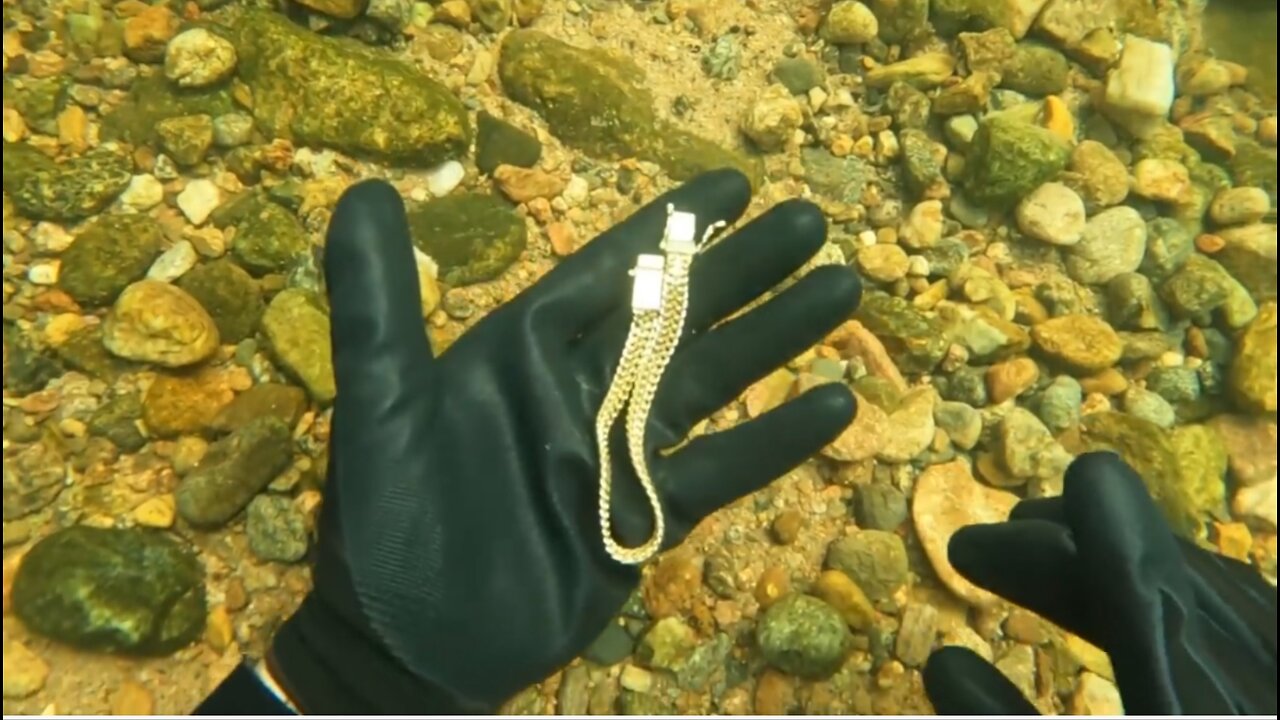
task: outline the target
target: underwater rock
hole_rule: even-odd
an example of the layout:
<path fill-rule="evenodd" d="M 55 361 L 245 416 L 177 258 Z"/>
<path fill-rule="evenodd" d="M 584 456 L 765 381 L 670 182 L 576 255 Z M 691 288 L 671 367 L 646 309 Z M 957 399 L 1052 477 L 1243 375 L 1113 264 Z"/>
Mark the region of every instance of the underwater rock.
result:
<path fill-rule="evenodd" d="M 330 320 L 309 292 L 291 287 L 277 294 L 267 307 L 261 319 L 261 326 L 271 352 L 283 368 L 299 380 L 316 402 L 328 405 L 336 395 L 331 352 Z"/>
<path fill-rule="evenodd" d="M 1006 29 L 1016 38 L 1020 39 L 1026 35 L 1035 19 L 1045 4 L 1047 0 L 934 0 L 931 6 L 931 19 L 940 32 L 948 35 L 969 26 Z"/>
<path fill-rule="evenodd" d="M 1261 223 L 1219 230 L 1217 234 L 1225 243 L 1224 247 L 1213 257 L 1259 301 L 1274 300 L 1277 296 L 1277 225 Z"/>
<path fill-rule="evenodd" d="M 211 529 L 223 526 L 237 514 L 280 473 L 287 468 L 292 458 L 293 442 L 290 429 L 279 418 L 269 416 L 256 419 L 236 432 L 211 445 L 198 466 L 182 480 L 175 494 L 177 513 L 194 527 Z"/>
<path fill-rule="evenodd" d="M 1233 398 L 1242 409 L 1256 413 L 1276 413 L 1277 407 L 1277 304 L 1273 301 L 1265 303 L 1239 339 L 1235 356 L 1232 361 L 1229 378 Z"/>
<path fill-rule="evenodd" d="M 854 316 L 879 338 L 896 361 L 900 370 L 905 373 L 925 373 L 931 371 L 941 360 L 947 350 L 948 342 L 937 319 L 924 314 L 906 300 L 878 292 L 867 292 Z"/>
<path fill-rule="evenodd" d="M 908 579 L 909 571 L 905 546 L 901 538 L 892 532 L 865 529 L 835 540 L 829 545 L 825 560 L 826 567 L 846 573 L 874 602 L 890 598 Z"/>
<path fill-rule="evenodd" d="M 968 196 L 977 201 L 990 205 L 1006 205 L 1014 203 L 1054 176 L 1066 166 L 1070 155 L 1070 147 L 1050 131 L 1015 118 L 997 115 L 987 118 L 980 125 L 968 157 L 966 187 Z"/>
<path fill-rule="evenodd" d="M 265 309 L 259 286 L 247 272 L 228 259 L 223 258 L 199 265 L 188 272 L 178 281 L 178 286 L 198 301 L 210 315 L 217 326 L 222 343 L 234 344 L 252 336 L 257 329 Z"/>
<path fill-rule="evenodd" d="M 1034 326 L 1031 332 L 1032 339 L 1041 352 L 1053 360 L 1060 362 L 1074 370 L 1085 373 L 1094 373 L 1113 366 L 1120 360 L 1124 347 L 1123 341 L 1113 328 L 1100 318 L 1081 314 L 1071 314 L 1048 319 Z"/>
<path fill-rule="evenodd" d="M 56 161 L 30 145 L 5 142 L 3 152 L 3 187 L 18 211 L 35 220 L 79 221 L 104 210 L 127 188 L 132 179 L 133 162 L 126 154 L 108 146 L 95 148 L 80 156 Z"/>
<path fill-rule="evenodd" d="M 250 502 L 247 510 L 246 531 L 251 552 L 261 560 L 289 563 L 297 562 L 305 557 L 308 546 L 308 536 L 305 518 L 291 498 L 272 495 L 259 495 Z"/>
<path fill-rule="evenodd" d="M 408 223 L 415 245 L 439 264 L 440 279 L 452 285 L 463 285 L 487 281 L 497 277 L 519 258 L 526 245 L 527 231 L 525 223 L 510 204 L 495 196 L 476 193 L 461 193 L 409 207 Z"/>
<path fill-rule="evenodd" d="M 244 269 L 257 276 L 286 270 L 311 247 L 305 231 L 292 212 L 263 196 L 255 196 L 236 219 L 236 233 L 232 251 L 235 258 Z"/>
<path fill-rule="evenodd" d="M 542 144 L 535 136 L 485 111 L 479 111 L 477 118 L 477 129 L 475 161 L 478 169 L 483 173 L 492 173 L 499 165 L 510 165 L 523 168 L 532 168 L 538 163 L 542 149 Z"/>
<path fill-rule="evenodd" d="M 412 66 L 352 39 L 323 37 L 294 24 L 278 13 L 254 10 L 244 13 L 233 30 L 239 58 L 239 76 L 252 91 L 254 118 L 266 134 L 397 164 L 430 167 L 465 154 L 473 136 L 466 109 L 450 90 Z"/>
<path fill-rule="evenodd" d="M 36 543 L 24 557 L 12 584 L 14 613 L 33 631 L 79 648 L 142 655 L 167 655 L 193 642 L 203 630 L 206 617 L 203 571 L 193 551 L 166 533 L 142 529 L 108 529 L 74 526 L 57 531 Z"/>
<path fill-rule="evenodd" d="M 223 86 L 196 88 L 175 88 L 161 74 L 141 78 L 132 84 L 127 100 L 110 112 L 103 119 L 102 134 L 104 139 L 124 141 L 134 145 L 155 145 L 160 143 L 159 129 L 164 121 L 181 117 L 204 115 L 216 118 L 236 111 L 229 90 Z"/>
<path fill-rule="evenodd" d="M 784 672 L 804 678 L 821 678 L 829 676 L 838 669 L 852 643 L 852 637 L 841 615 L 829 605 L 814 597 L 801 594 L 790 594 L 778 600 L 761 616 L 755 633 L 764 661 Z"/>
<path fill-rule="evenodd" d="M 161 366 L 173 368 L 196 364 L 210 357 L 218 348 L 220 341 L 217 327 L 199 302 L 174 285 L 152 280 L 142 280 L 131 285 L 120 294 L 103 324 L 103 345 L 115 356 L 129 360 L 154 363 Z"/>
<path fill-rule="evenodd" d="M 63 254 L 58 285 L 80 303 L 88 305 L 102 305 L 112 302 L 131 283 L 142 278 L 161 250 L 163 238 L 159 225 L 148 215 L 105 215 L 87 227 Z"/>
<path fill-rule="evenodd" d="M 643 74 L 630 62 L 599 49 L 579 49 L 536 30 L 512 30 L 503 40 L 498 70 L 504 90 L 511 98 L 538 111 L 546 120 L 552 133 L 569 145 L 591 155 L 607 159 L 635 158 L 657 163 L 675 180 L 683 180 L 708 170 L 731 167 L 741 170 L 757 187 L 762 177 L 759 164 L 674 125 L 658 116 L 652 96 L 643 86 Z"/>
<path fill-rule="evenodd" d="M 293 429 L 307 407 L 307 397 L 304 391 L 296 387 L 279 383 L 261 383 L 240 394 L 220 411 L 212 422 L 212 427 L 216 430 L 224 432 L 235 432 L 260 417 L 277 417 L 288 427 Z"/>
<path fill-rule="evenodd" d="M 1071 278 L 1081 283 L 1093 285 L 1105 284 L 1118 275 L 1135 271 L 1141 266 L 1146 250 L 1148 229 L 1140 214 L 1131 207 L 1123 206 L 1107 209 L 1089 218 L 1085 225 L 1079 242 L 1071 247 L 1065 258 L 1066 269 Z"/>

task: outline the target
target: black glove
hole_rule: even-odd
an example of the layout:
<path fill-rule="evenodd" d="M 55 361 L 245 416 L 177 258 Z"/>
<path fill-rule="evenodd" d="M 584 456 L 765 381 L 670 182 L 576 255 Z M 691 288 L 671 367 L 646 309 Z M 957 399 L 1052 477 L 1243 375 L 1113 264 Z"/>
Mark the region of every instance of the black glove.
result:
<path fill-rule="evenodd" d="M 347 190 L 334 212 L 325 253 L 337 389 L 314 589 L 277 635 L 267 661 L 271 672 L 302 711 L 328 714 L 494 712 L 503 701 L 567 663 L 595 639 L 637 586 L 640 569 L 615 563 L 603 550 L 597 511 L 598 473 L 593 424 L 630 324 L 630 269 L 638 252 L 656 252 L 670 203 L 699 217 L 699 236 L 712 221 L 738 219 L 750 199 L 749 183 L 735 171 L 709 173 L 656 200 L 564 261 L 529 289 L 479 322 L 438 358 L 432 358 L 421 315 L 414 260 L 401 198 L 384 182 L 364 182 Z M 832 441 L 854 416 L 854 397 L 842 383 L 821 386 L 761 417 L 731 430 L 698 438 L 668 457 L 656 452 L 679 443 L 695 423 L 733 400 L 746 387 L 822 339 L 855 310 L 860 284 L 848 267 L 822 267 L 751 313 L 711 328 L 800 268 L 825 242 L 825 219 L 814 205 L 796 201 L 779 205 L 703 254 L 693 264 L 686 338 L 671 362 L 655 403 L 648 438 L 653 474 L 666 505 L 666 548 L 678 543 L 706 514 L 776 479 Z M 620 542 L 636 546 L 651 533 L 650 509 L 619 447 L 612 515 Z"/>
<path fill-rule="evenodd" d="M 1062 497 L 1019 502 L 1008 522 L 960 529 L 950 542 L 949 556 L 953 566 L 973 582 L 1035 612 L 1108 652 L 1126 714 L 1275 715 L 1277 710 L 1277 591 L 1248 565 L 1208 552 L 1174 537 L 1139 477 L 1114 453 L 1093 453 L 1078 457 L 1068 470 Z M 1029 701 L 997 670 L 968 649 L 949 647 L 933 653 L 923 675 L 927 693 L 939 714 L 1038 714 Z"/>

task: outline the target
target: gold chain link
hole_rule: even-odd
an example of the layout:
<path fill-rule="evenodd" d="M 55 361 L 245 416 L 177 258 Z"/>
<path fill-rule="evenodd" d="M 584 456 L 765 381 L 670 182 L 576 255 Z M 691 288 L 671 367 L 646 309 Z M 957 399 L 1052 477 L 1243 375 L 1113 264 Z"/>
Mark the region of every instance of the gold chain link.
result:
<path fill-rule="evenodd" d="M 641 255 L 632 274 L 635 278 L 632 322 L 617 370 L 597 416 L 596 429 L 597 449 L 600 462 L 599 513 L 601 530 L 606 551 L 618 562 L 631 565 L 644 563 L 661 549 L 665 532 L 665 520 L 662 504 L 648 467 L 645 437 L 651 407 L 663 375 L 681 337 L 687 312 L 689 271 L 693 258 L 714 231 L 726 223 L 718 222 L 706 229 L 702 246 L 694 245 L 694 217 L 687 213 L 678 213 L 669 204 L 667 225 L 662 244 L 663 256 Z M 612 483 L 609 438 L 613 426 L 625 405 L 627 409 L 625 427 L 629 455 L 654 517 L 653 533 L 647 541 L 636 547 L 623 547 L 613 538 L 611 516 Z"/>

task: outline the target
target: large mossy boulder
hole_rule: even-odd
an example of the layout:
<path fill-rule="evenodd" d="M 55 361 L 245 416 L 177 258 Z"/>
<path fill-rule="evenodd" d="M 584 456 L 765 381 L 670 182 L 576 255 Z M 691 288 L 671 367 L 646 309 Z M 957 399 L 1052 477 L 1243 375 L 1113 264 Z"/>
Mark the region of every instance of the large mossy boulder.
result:
<path fill-rule="evenodd" d="M 466 154 L 473 134 L 465 106 L 449 89 L 411 65 L 351 39 L 322 37 L 290 22 L 281 14 L 252 10 L 238 18 L 231 33 L 239 58 L 239 76 L 252 92 L 252 114 L 266 134 L 396 164 L 428 166 Z"/>
<path fill-rule="evenodd" d="M 502 44 L 498 71 L 505 92 L 511 98 L 538 111 L 546 120 L 552 133 L 567 144 L 596 157 L 613 160 L 635 158 L 657 163 L 674 179 L 683 180 L 709 170 L 730 167 L 743 171 L 755 186 L 763 177 L 758 163 L 675 125 L 657 112 L 657 104 L 645 85 L 643 72 L 627 60 L 600 49 L 577 48 L 536 30 L 516 30 L 507 35 Z"/>
<path fill-rule="evenodd" d="M 170 654 L 193 641 L 204 628 L 206 613 L 203 572 L 193 551 L 170 534 L 152 530 L 74 526 L 57 531 L 36 543 L 24 557 L 13 581 L 13 606 L 16 615 L 33 631 L 79 648 L 150 656 Z"/>

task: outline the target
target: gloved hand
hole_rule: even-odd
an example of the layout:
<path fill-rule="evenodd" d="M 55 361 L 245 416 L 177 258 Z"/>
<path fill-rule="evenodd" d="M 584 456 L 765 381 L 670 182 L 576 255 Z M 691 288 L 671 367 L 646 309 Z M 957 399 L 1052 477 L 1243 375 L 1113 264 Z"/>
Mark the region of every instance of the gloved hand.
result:
<path fill-rule="evenodd" d="M 1139 477 L 1113 453 L 1091 453 L 1078 457 L 1067 471 L 1062 497 L 1023 501 L 1015 507 L 1008 522 L 963 528 L 950 540 L 949 557 L 955 568 L 976 584 L 1033 611 L 1109 653 L 1126 714 L 1275 715 L 1277 708 L 1277 591 L 1249 566 L 1204 550 L 1174 537 Z M 1035 715 L 1037 711 L 1001 673 L 967 648 L 947 647 L 934 653 L 923 672 L 926 691 L 939 714 Z"/>
<path fill-rule="evenodd" d="M 604 552 L 598 517 L 594 421 L 630 324 L 629 272 L 639 252 L 657 252 L 669 203 L 699 216 L 698 237 L 715 220 L 736 220 L 749 202 L 749 183 L 735 171 L 703 175 L 650 204 L 561 263 L 541 280 L 474 326 L 436 359 L 425 336 L 408 228 L 400 196 L 384 182 L 368 181 L 348 189 L 334 210 L 325 256 L 337 390 L 314 589 L 276 635 L 267 667 L 302 711 L 328 714 L 494 712 L 506 699 L 570 661 L 597 637 L 639 583 L 639 568 L 618 564 Z M 825 242 L 825 219 L 814 205 L 797 201 L 780 204 L 698 257 L 692 269 L 686 337 L 672 360 L 655 402 L 648 437 L 653 474 L 665 504 L 669 548 L 710 512 L 771 482 L 833 440 L 854 416 L 854 400 L 842 383 L 823 386 L 732 430 L 701 437 L 666 457 L 656 451 L 677 444 L 696 422 L 733 400 L 744 388 L 822 339 L 856 309 L 861 287 L 851 269 L 837 266 L 818 268 L 768 303 L 726 323 L 715 325 L 801 267 Z M 614 469 L 613 519 L 619 541 L 636 546 L 651 534 L 650 509 L 621 448 Z"/>

